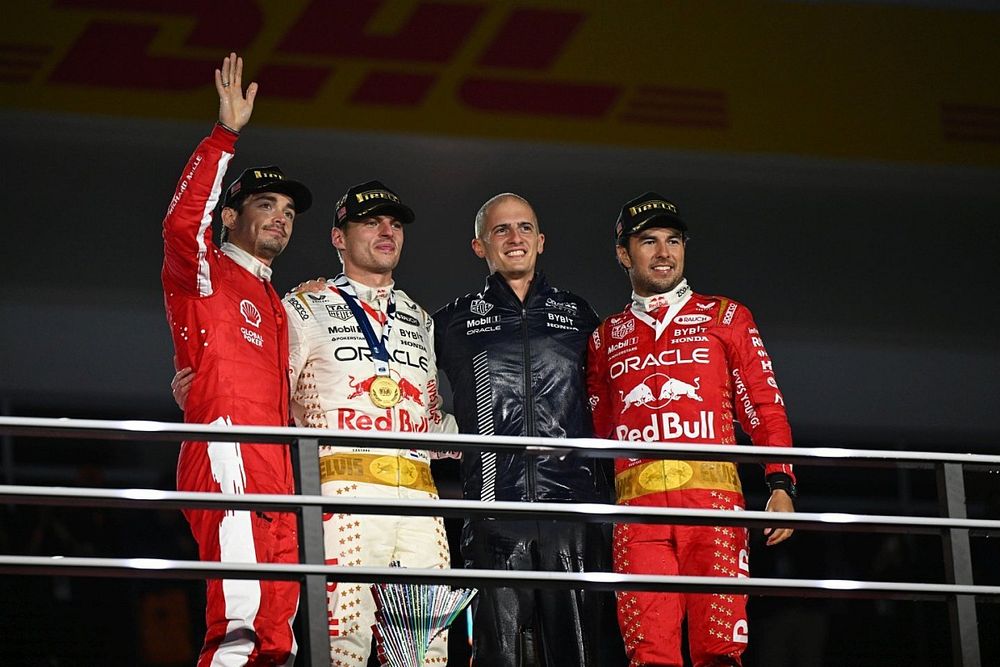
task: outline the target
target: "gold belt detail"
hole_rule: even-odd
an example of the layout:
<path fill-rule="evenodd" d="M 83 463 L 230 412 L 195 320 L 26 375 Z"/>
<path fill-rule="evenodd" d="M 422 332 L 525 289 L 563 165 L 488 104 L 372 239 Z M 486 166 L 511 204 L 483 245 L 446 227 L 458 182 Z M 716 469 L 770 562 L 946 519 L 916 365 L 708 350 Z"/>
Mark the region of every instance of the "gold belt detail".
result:
<path fill-rule="evenodd" d="M 435 494 L 437 490 L 432 477 L 429 464 L 421 461 L 413 461 L 404 457 L 375 454 L 361 454 L 340 453 L 320 457 L 321 482 L 346 481 L 404 487 Z"/>
<path fill-rule="evenodd" d="M 741 493 L 742 489 L 735 464 L 724 462 L 682 461 L 678 460 L 661 460 L 641 464 L 618 473 L 615 480 L 617 500 L 619 504 L 650 493 L 689 489 L 706 489 L 732 491 Z"/>

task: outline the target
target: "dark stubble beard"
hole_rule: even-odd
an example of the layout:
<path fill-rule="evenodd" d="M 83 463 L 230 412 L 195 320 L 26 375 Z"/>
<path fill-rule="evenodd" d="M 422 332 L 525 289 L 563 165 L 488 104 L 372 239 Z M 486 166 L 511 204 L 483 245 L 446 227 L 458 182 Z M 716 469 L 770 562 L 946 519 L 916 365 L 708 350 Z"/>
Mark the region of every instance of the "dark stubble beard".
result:
<path fill-rule="evenodd" d="M 648 279 L 644 276 L 640 276 L 635 271 L 629 271 L 633 289 L 637 294 L 647 296 L 669 292 L 675 288 L 683 280 L 683 276 L 678 276 L 674 279 L 658 281 L 654 279 Z"/>
<path fill-rule="evenodd" d="M 287 239 L 270 238 L 259 240 L 257 244 L 257 256 L 266 257 L 273 259 L 282 253 L 287 246 Z"/>

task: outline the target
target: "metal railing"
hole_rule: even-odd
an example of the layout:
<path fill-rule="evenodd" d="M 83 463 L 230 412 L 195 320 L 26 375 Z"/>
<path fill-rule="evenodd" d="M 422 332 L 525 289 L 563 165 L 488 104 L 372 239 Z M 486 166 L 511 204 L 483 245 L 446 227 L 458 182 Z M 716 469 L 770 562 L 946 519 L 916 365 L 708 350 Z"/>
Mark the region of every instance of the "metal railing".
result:
<path fill-rule="evenodd" d="M 300 642 L 307 664 L 319 664 L 329 651 L 326 611 L 326 581 L 444 583 L 466 586 L 520 586 L 735 593 L 808 597 L 877 598 L 944 601 L 948 605 L 955 666 L 981 667 L 975 599 L 1000 599 L 1000 586 L 974 586 L 969 533 L 1000 534 L 1000 520 L 968 520 L 963 470 L 966 466 L 1000 468 L 1000 456 L 830 448 L 788 448 L 662 443 L 653 452 L 648 444 L 589 439 L 556 440 L 541 438 L 340 431 L 297 428 L 197 425 L 155 422 L 0 417 L 0 434 L 40 437 L 78 437 L 116 440 L 161 441 L 198 440 L 290 443 L 299 495 L 231 495 L 153 490 L 0 485 L 0 503 L 107 507 L 248 509 L 297 512 L 299 519 L 300 564 L 244 564 L 154 559 L 78 558 L 0 555 L 0 573 L 20 574 L 195 579 L 219 578 L 288 579 L 303 581 L 300 611 L 307 636 Z M 474 570 L 437 570 L 325 566 L 322 519 L 323 510 L 367 514 L 406 514 L 453 517 L 538 518 L 589 521 L 787 527 L 821 530 L 939 534 L 943 537 L 946 582 L 938 584 L 876 581 L 706 577 Z M 936 470 L 941 517 L 895 516 L 839 513 L 793 513 L 660 508 L 589 504 L 400 500 L 325 497 L 320 494 L 319 443 L 444 451 L 471 450 L 571 456 L 684 458 L 689 460 L 776 461 L 822 466 L 910 467 Z"/>

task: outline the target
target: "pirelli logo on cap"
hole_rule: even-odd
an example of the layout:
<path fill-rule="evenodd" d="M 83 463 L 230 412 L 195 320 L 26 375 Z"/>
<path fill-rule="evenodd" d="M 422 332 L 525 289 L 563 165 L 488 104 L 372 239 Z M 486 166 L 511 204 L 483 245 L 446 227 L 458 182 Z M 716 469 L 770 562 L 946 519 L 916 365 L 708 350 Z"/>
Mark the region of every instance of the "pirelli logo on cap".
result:
<path fill-rule="evenodd" d="M 400 199 L 394 194 L 385 190 L 371 190 L 364 192 L 355 194 L 354 196 L 358 203 L 363 203 L 366 201 L 373 199 L 386 199 L 400 204 Z"/>
<path fill-rule="evenodd" d="M 253 174 L 257 180 L 265 179 L 282 180 L 284 179 L 283 173 L 272 171 L 268 171 L 254 170 Z"/>
<path fill-rule="evenodd" d="M 413 222 L 414 215 L 411 209 L 402 203 L 401 199 L 385 185 L 379 181 L 373 180 L 350 187 L 337 204 L 337 225 L 343 224 L 346 220 L 360 219 L 370 215 L 374 212 L 384 210 L 396 217 L 403 223 Z"/>
<path fill-rule="evenodd" d="M 633 217 L 648 210 L 657 209 L 662 209 L 677 216 L 677 209 L 672 203 L 662 200 L 651 200 L 629 208 L 629 215 Z"/>

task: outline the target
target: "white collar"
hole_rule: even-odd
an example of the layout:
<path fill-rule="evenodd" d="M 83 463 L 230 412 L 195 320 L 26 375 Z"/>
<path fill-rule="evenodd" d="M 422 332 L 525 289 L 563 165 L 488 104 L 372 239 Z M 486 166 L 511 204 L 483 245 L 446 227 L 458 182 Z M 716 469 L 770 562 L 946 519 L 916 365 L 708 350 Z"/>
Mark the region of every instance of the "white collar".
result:
<path fill-rule="evenodd" d="M 640 296 L 633 291 L 632 296 L 632 307 L 635 311 L 647 313 L 664 306 L 672 306 L 686 300 L 690 295 L 692 291 L 687 282 L 686 279 L 682 279 L 678 285 L 672 290 L 668 292 L 649 296 Z"/>
<path fill-rule="evenodd" d="M 221 246 L 221 251 L 228 257 L 245 269 L 259 278 L 267 281 L 271 281 L 272 269 L 251 254 L 229 242 L 224 242 Z"/>
<path fill-rule="evenodd" d="M 356 296 L 361 300 L 367 303 L 375 303 L 381 300 L 383 301 L 388 299 L 394 288 L 394 282 L 390 282 L 387 286 L 377 287 L 371 287 L 348 277 L 344 274 L 340 274 L 353 288 Z"/>

